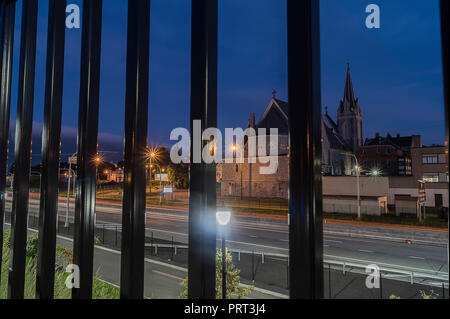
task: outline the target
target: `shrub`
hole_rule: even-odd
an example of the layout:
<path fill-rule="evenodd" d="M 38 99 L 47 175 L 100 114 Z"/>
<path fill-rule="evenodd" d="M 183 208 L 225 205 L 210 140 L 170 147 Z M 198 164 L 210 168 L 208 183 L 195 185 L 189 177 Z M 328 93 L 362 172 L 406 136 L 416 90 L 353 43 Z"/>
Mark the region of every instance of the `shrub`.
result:
<path fill-rule="evenodd" d="M 242 299 L 252 292 L 254 288 L 252 287 L 245 288 L 240 285 L 240 270 L 236 268 L 232 261 L 232 255 L 226 249 L 226 267 L 227 289 L 227 294 L 226 292 L 227 299 Z M 215 284 L 216 299 L 222 299 L 222 252 L 223 251 L 219 250 L 216 255 L 216 286 Z M 181 283 L 184 288 L 183 292 L 179 296 L 180 299 L 188 299 L 188 277 Z"/>

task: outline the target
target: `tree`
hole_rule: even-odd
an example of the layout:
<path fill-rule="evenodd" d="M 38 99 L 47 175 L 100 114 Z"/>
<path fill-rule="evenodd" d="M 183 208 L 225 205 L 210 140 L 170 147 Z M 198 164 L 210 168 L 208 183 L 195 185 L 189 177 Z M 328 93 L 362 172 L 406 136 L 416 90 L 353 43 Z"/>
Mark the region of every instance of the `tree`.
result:
<path fill-rule="evenodd" d="M 232 256 L 230 252 L 226 249 L 226 266 L 227 288 L 227 299 L 242 299 L 253 291 L 253 287 L 251 286 L 247 288 L 240 286 L 240 270 L 236 268 L 232 261 Z M 223 251 L 219 250 L 216 255 L 216 286 L 215 284 L 216 299 L 222 299 L 222 252 Z M 179 297 L 181 299 L 187 299 L 188 295 L 188 277 L 182 283 L 184 290 Z"/>
<path fill-rule="evenodd" d="M 180 189 L 186 189 L 190 186 L 189 185 L 188 166 L 185 164 L 175 164 L 171 163 L 168 168 L 167 172 L 169 181 L 175 188 Z"/>

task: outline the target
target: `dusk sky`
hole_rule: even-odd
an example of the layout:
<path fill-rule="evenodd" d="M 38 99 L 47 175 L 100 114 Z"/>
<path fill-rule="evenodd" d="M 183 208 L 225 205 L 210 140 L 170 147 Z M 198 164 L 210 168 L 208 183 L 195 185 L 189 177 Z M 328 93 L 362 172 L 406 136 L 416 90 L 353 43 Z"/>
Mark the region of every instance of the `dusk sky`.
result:
<path fill-rule="evenodd" d="M 444 143 L 444 117 L 438 1 L 408 0 L 401 1 L 383 0 L 321 0 L 322 58 L 322 105 L 327 107 L 334 118 L 343 95 L 347 58 L 350 62 L 355 94 L 359 97 L 363 113 L 364 138 L 373 137 L 376 132 L 407 135 L 422 134 L 426 145 Z M 246 127 L 250 112 L 261 115 L 270 101 L 272 89 L 276 89 L 278 98 L 287 100 L 286 13 L 285 0 L 219 0 L 219 127 Z M 150 82 L 149 111 L 149 139 L 151 143 L 168 145 L 171 130 L 177 127 L 189 127 L 190 61 L 190 0 L 151 0 Z M 104 0 L 100 108 L 100 149 L 116 151 L 111 160 L 120 160 L 123 140 L 125 87 L 127 0 Z M 75 152 L 78 109 L 81 29 L 67 30 L 63 112 L 63 154 Z M 43 115 L 48 0 L 39 1 L 39 10 L 34 120 L 35 126 L 33 145 L 34 161 L 40 160 L 40 131 Z M 17 91 L 21 14 L 21 0 L 17 7 L 11 116 L 14 122 L 17 106 Z M 373 2 L 381 7 L 381 29 L 367 29 L 365 7 Z M 81 1 L 67 0 L 72 3 L 81 5 Z"/>

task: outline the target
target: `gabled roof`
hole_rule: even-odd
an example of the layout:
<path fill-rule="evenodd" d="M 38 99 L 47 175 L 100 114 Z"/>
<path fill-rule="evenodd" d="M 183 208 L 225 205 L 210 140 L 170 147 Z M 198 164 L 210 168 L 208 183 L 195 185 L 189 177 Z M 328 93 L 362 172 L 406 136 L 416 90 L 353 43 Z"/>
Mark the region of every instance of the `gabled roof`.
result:
<path fill-rule="evenodd" d="M 324 125 L 326 137 L 330 145 L 330 148 L 335 149 L 346 151 L 350 151 L 352 149 L 340 135 L 337 124 L 335 122 L 327 113 L 322 117 L 322 124 Z M 257 129 L 259 127 L 268 120 L 267 118 L 271 113 L 274 109 L 280 115 L 283 120 L 283 125 L 288 125 L 289 108 L 289 104 L 287 102 L 274 98 L 272 98 L 269 104 L 261 117 L 256 125 Z M 273 127 L 276 127 L 275 123 Z M 275 121 L 274 117 L 272 120 Z"/>
<path fill-rule="evenodd" d="M 285 120 L 287 124 L 288 122 L 288 111 L 289 107 L 287 103 L 283 101 L 272 98 L 269 104 L 261 117 L 256 125 L 256 127 L 260 127 L 259 126 L 266 118 L 272 109 L 276 109 L 281 115 Z"/>
<path fill-rule="evenodd" d="M 323 119 L 327 127 L 332 128 L 337 132 L 338 132 L 338 127 L 334 120 L 329 116 L 328 112 L 327 111 L 324 117 L 323 115 Z"/>
<path fill-rule="evenodd" d="M 288 103 L 278 99 L 274 98 L 273 98 L 274 100 L 286 116 L 288 119 L 289 113 L 289 105 Z"/>

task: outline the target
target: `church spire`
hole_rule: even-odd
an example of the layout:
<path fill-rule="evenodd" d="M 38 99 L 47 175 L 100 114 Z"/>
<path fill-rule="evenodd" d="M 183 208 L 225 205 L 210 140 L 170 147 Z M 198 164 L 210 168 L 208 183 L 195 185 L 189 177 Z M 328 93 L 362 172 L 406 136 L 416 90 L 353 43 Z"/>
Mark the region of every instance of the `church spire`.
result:
<path fill-rule="evenodd" d="M 355 101 L 354 92 L 351 78 L 350 67 L 350 63 L 348 60 L 347 65 L 347 71 L 345 89 L 343 102 L 345 103 L 347 101 L 351 104 L 349 105 L 354 105 Z"/>

